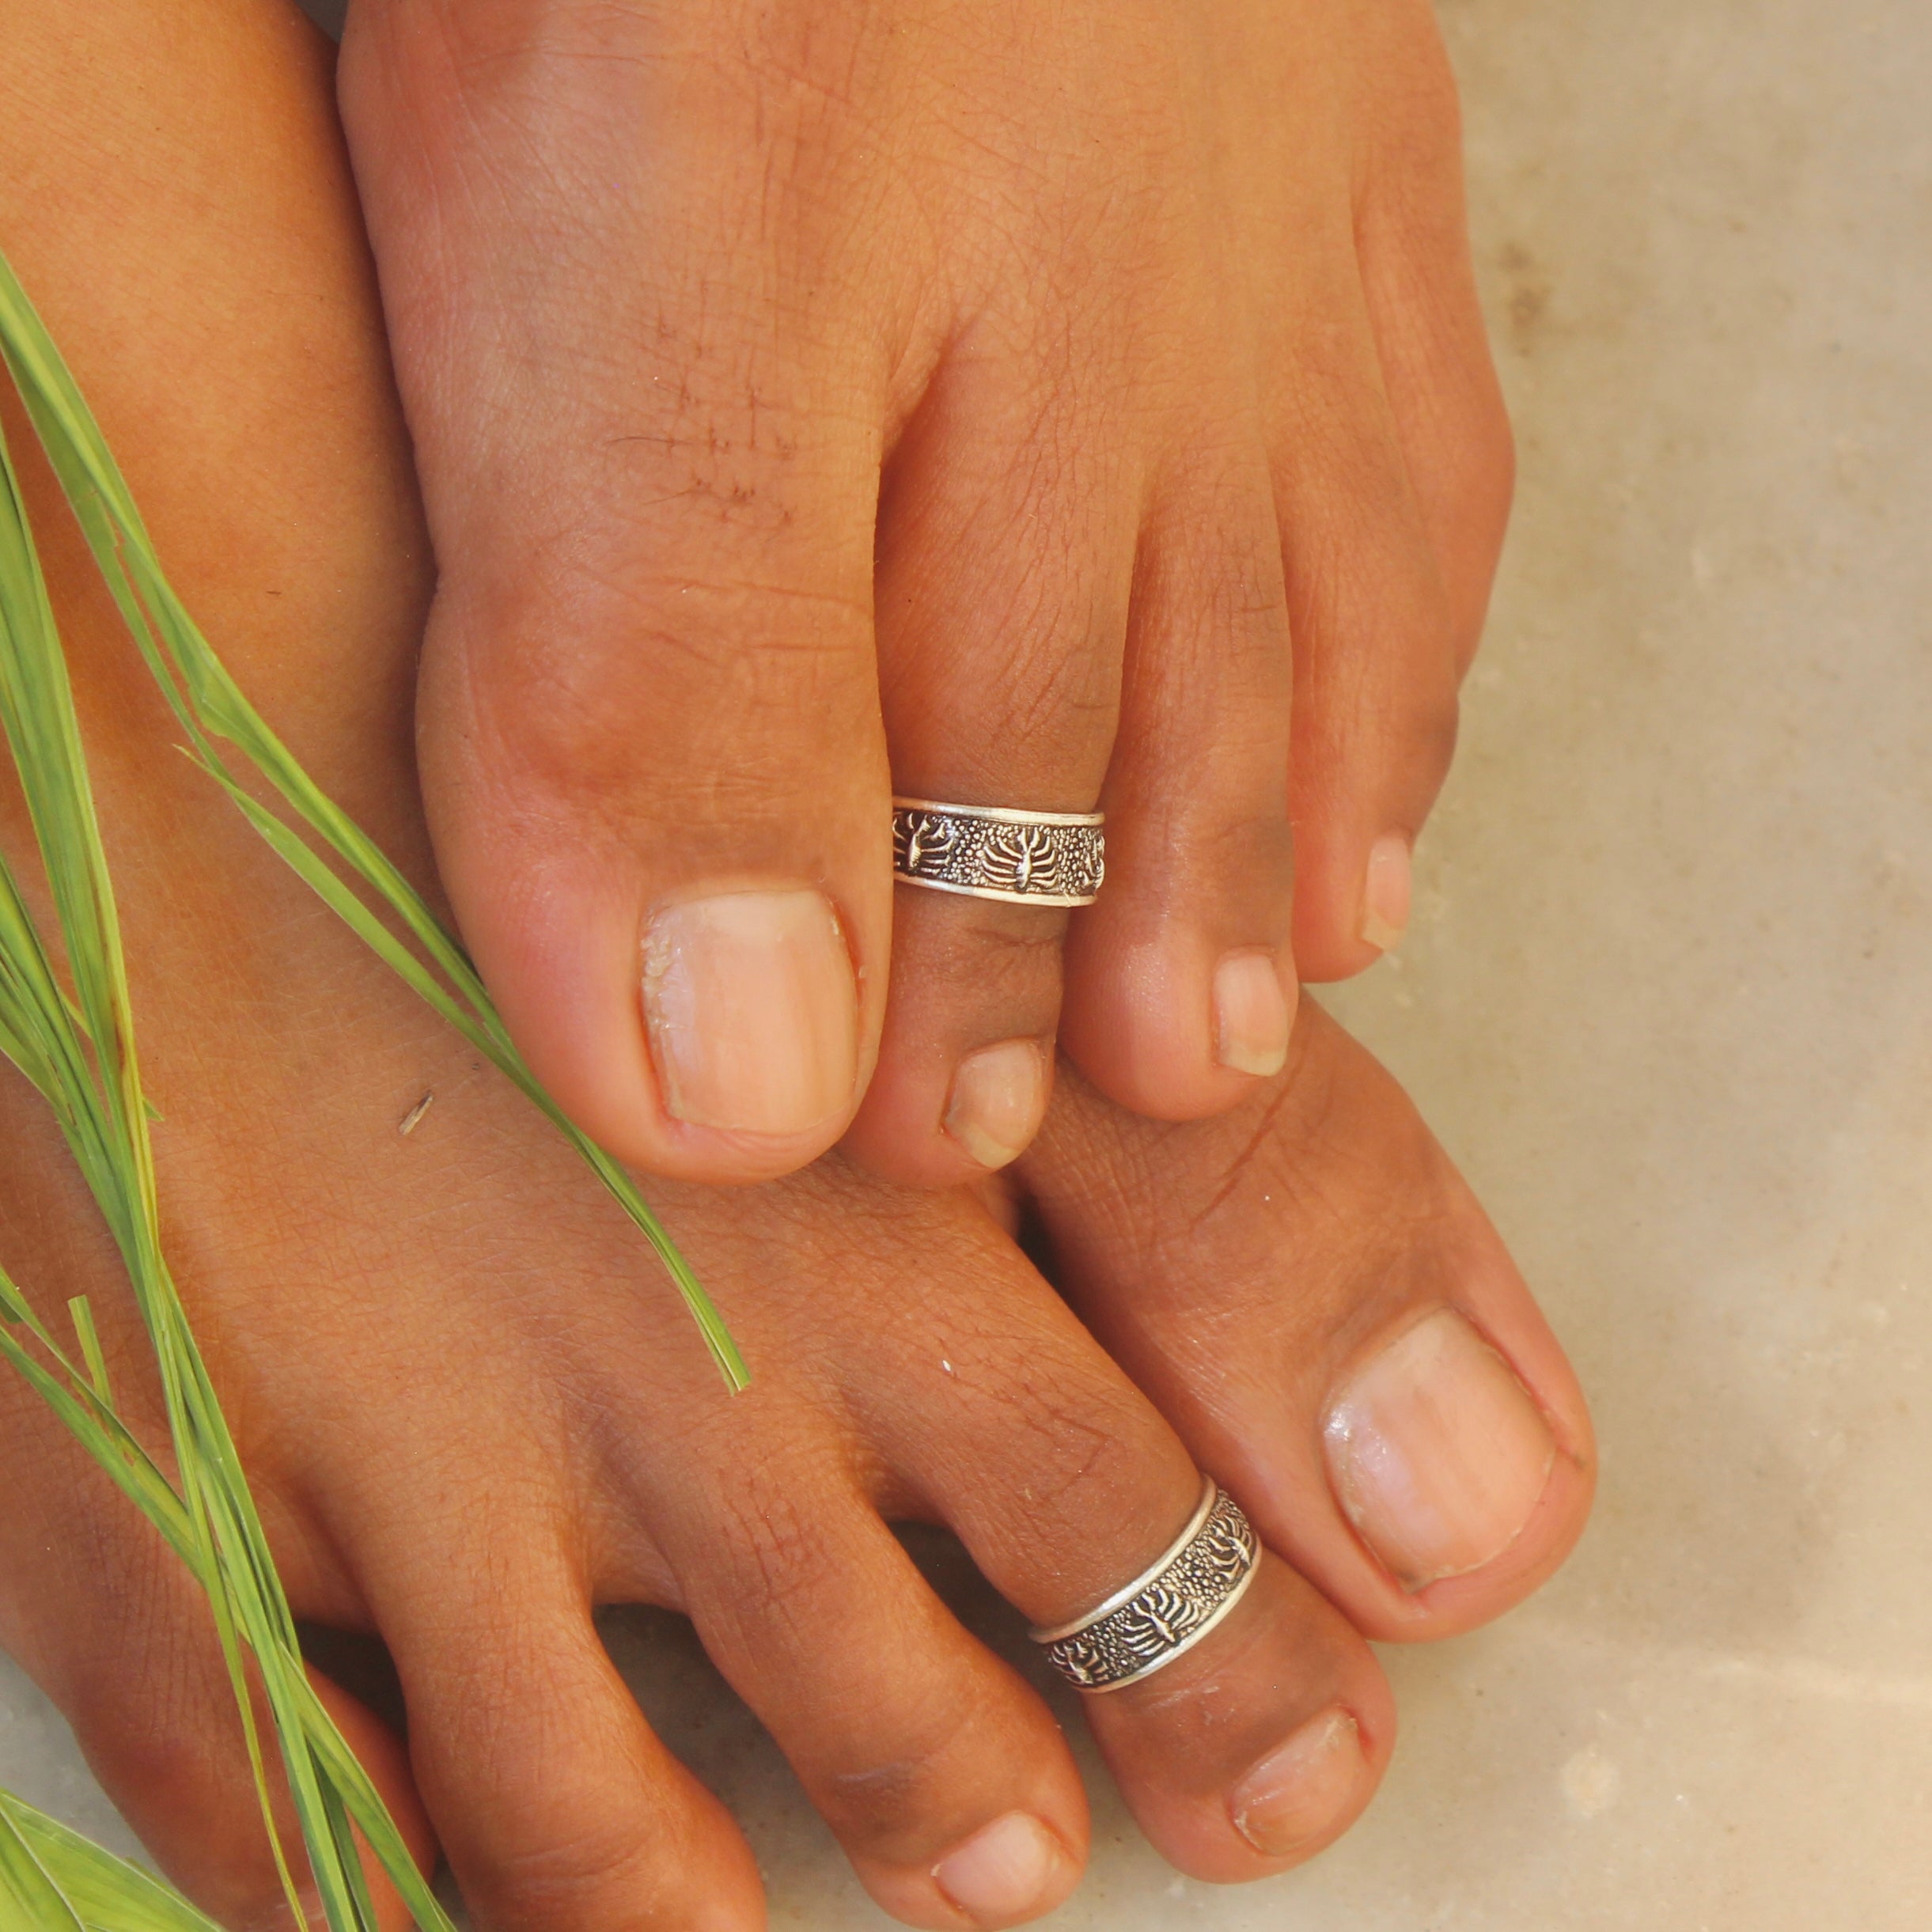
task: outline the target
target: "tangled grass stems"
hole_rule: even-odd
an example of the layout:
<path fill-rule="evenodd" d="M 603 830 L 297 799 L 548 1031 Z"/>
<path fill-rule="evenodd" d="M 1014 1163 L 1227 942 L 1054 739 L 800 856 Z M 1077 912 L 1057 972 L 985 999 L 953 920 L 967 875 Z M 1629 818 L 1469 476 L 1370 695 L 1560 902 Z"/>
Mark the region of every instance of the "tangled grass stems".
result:
<path fill-rule="evenodd" d="M 306 1679 L 295 1629 L 235 1451 L 163 1255 L 152 1156 L 119 927 L 64 659 L 10 453 L 0 445 L 0 723 L 14 762 L 54 909 L 66 985 L 11 866 L 0 858 L 0 1046 L 48 1103 L 115 1241 L 153 1351 L 177 1473 L 171 1485 L 116 1413 L 89 1316 L 77 1324 L 82 1364 L 65 1354 L 10 1280 L 0 1282 L 0 1346 L 80 1441 L 161 1529 L 206 1591 L 266 1810 L 269 1782 L 252 1695 L 257 1683 L 279 1739 L 288 1784 L 331 1932 L 368 1932 L 373 1922 L 350 1819 L 432 1915 L 434 1904 L 360 1767 L 344 1778 L 332 1760 L 350 1757 Z M 9 1890 L 32 1881 L 34 1863 L 9 1864 Z M 278 1840 L 275 1854 L 291 1904 L 299 1894 Z"/>
<path fill-rule="evenodd" d="M 190 756 L 225 790 L 269 845 L 400 975 L 533 1101 L 569 1138 L 651 1244 L 678 1288 L 721 1372 L 733 1390 L 746 1386 L 749 1374 L 720 1316 L 628 1173 L 570 1121 L 532 1074 L 510 1039 L 468 957 L 411 885 L 367 835 L 317 786 L 240 690 L 168 581 L 127 486 L 74 379 L 3 256 L 0 256 L 0 348 L 97 564 L 146 665 L 186 733 Z M 338 873 L 297 832 L 244 790 L 218 747 L 229 744 L 348 874 Z M 350 884 L 356 881 L 403 930 L 400 937 Z"/>
<path fill-rule="evenodd" d="M 116 1242 L 154 1354 L 175 1465 L 172 1479 L 120 1419 L 88 1304 L 69 1304 L 79 1358 L 66 1350 L 12 1281 L 0 1271 L 0 1352 L 51 1406 L 78 1441 L 154 1524 L 207 1594 L 285 1892 L 301 1920 L 297 1881 L 272 1823 L 270 1778 L 254 1695 L 267 1707 L 317 1897 L 331 1932 L 375 1932 L 357 1840 L 359 1832 L 426 1932 L 451 1930 L 376 1791 L 308 1681 L 294 1621 L 233 1441 L 167 1266 L 121 935 L 65 657 L 10 451 L 0 437 L 0 723 L 14 761 L 53 909 L 59 947 L 50 946 L 13 869 L 0 854 L 0 1048 L 45 1099 Z M 385 963 L 528 1095 L 573 1142 L 665 1261 L 729 1385 L 743 1387 L 747 1372 L 722 1320 L 627 1172 L 570 1124 L 524 1065 L 464 951 L 393 864 L 313 782 L 242 694 L 172 590 L 123 476 L 75 383 L 4 257 L 0 257 L 0 353 L 139 653 L 185 733 L 188 754 L 232 799 L 263 839 Z M 188 1932 L 208 1923 L 157 1881 L 0 1794 L 0 1926 L 32 1932 Z M 278 795 L 293 824 L 250 792 L 223 746 Z"/>
<path fill-rule="evenodd" d="M 257 1688 L 272 1723 L 307 1860 L 331 1932 L 373 1932 L 374 1919 L 354 1833 L 359 1828 L 426 1929 L 446 1924 L 376 1792 L 309 1684 L 290 1611 L 225 1422 L 162 1250 L 153 1159 L 120 930 L 64 657 L 10 452 L 0 442 L 0 724 L 13 757 L 54 911 L 66 981 L 10 865 L 0 858 L 0 1046 L 47 1100 L 116 1242 L 153 1353 L 176 1468 L 172 1483 L 119 1419 L 85 1307 L 75 1322 L 81 1362 L 66 1354 L 12 1282 L 0 1278 L 0 1349 L 52 1406 L 73 1434 L 160 1529 L 206 1592 L 267 1818 L 271 1785 L 253 1699 Z M 51 1895 L 9 1839 L 7 1889 L 25 1908 L 45 1907 Z M 301 1916 L 297 1880 L 271 1825 L 271 1836 L 286 1896 Z"/>

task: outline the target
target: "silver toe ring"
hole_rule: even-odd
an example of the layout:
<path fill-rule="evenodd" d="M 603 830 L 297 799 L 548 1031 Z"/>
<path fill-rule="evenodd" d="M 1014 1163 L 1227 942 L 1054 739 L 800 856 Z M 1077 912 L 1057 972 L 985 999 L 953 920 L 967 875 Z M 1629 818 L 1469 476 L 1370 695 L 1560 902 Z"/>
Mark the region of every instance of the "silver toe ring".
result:
<path fill-rule="evenodd" d="M 1104 879 L 1104 814 L 1052 813 L 951 804 L 919 798 L 895 797 L 893 803 L 894 871 L 906 884 L 984 899 L 1046 907 L 1082 907 L 1093 903 Z"/>
<path fill-rule="evenodd" d="M 1030 1631 L 1032 1640 L 1045 1646 L 1050 1663 L 1078 1688 L 1093 1694 L 1119 1689 L 1166 1666 L 1207 1636 L 1233 1609 L 1252 1579 L 1260 1553 L 1258 1538 L 1241 1507 L 1209 1477 L 1200 1502 L 1184 1532 L 1153 1565 L 1094 1609 L 1066 1625 Z"/>

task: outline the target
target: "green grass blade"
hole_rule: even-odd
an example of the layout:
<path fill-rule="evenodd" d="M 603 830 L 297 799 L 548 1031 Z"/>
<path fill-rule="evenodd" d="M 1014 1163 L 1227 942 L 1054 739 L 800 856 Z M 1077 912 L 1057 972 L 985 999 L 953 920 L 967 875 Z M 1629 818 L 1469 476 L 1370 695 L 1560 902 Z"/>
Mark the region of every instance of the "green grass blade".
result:
<path fill-rule="evenodd" d="M 723 1320 L 629 1175 L 609 1157 L 592 1157 L 593 1144 L 569 1124 L 522 1062 L 464 949 L 381 849 L 316 785 L 232 679 L 169 583 L 130 491 L 76 384 L 2 256 L 0 259 L 0 346 L 114 600 L 151 672 L 188 734 L 192 754 L 239 799 L 248 796 L 212 741 L 229 743 L 281 797 L 298 821 L 400 925 L 470 1017 L 464 1033 L 566 1133 L 664 1262 L 729 1387 L 743 1388 L 749 1374 Z M 286 860 L 291 844 L 274 841 Z"/>
<path fill-rule="evenodd" d="M 89 1383 L 102 1404 L 111 1409 L 114 1400 L 106 1363 L 88 1297 L 82 1296 L 71 1298 L 66 1305 L 89 1370 Z"/>
<path fill-rule="evenodd" d="M 373 1932 L 373 1911 L 355 1839 L 366 1839 L 426 1932 L 449 1928 L 372 1785 L 309 1684 L 294 1628 L 236 1451 L 167 1267 L 148 1129 L 155 1113 L 142 1090 L 120 930 L 65 659 L 11 456 L 0 437 L 0 725 L 13 756 L 53 906 L 59 945 L 49 945 L 7 862 L 0 857 L 0 1049 L 45 1097 L 120 1252 L 158 1369 L 177 1473 L 172 1482 L 119 1418 L 90 1305 L 81 1297 L 69 1304 L 81 1360 L 70 1359 L 11 1281 L 0 1273 L 0 1352 L 168 1540 L 205 1589 L 235 1692 L 265 1818 L 271 1813 L 267 1760 L 253 1710 L 256 1693 L 266 1703 L 316 1889 L 332 1932 Z M 0 257 L 0 347 L 97 564 L 146 665 L 183 727 L 189 752 L 282 859 L 403 979 L 525 1093 L 570 1138 L 662 1259 L 729 1385 L 744 1386 L 746 1369 L 720 1316 L 627 1172 L 568 1123 L 522 1062 L 464 951 L 403 874 L 313 781 L 236 685 L 173 592 L 98 426 L 3 257 Z M 0 1932 L 207 1932 L 207 1922 L 167 1888 L 0 1793 Z M 297 1885 L 271 1824 L 268 1828 L 292 1904 Z M 242 775 L 263 781 L 289 817 L 268 808 Z"/>
<path fill-rule="evenodd" d="M 0 1927 L 6 1932 L 85 1932 L 84 1924 L 71 1900 L 45 1866 L 6 1805 L 0 1805 Z"/>
<path fill-rule="evenodd" d="M 0 1838 L 10 1832 L 17 1843 L 25 1847 L 62 1896 L 69 1913 L 89 1932 L 222 1932 L 222 1929 L 165 1882 L 127 1860 L 118 1857 L 7 1793 L 0 1792 Z"/>
<path fill-rule="evenodd" d="M 444 1932 L 447 1923 L 373 1789 L 309 1684 L 295 1631 L 242 1471 L 165 1263 L 119 929 L 65 665 L 11 460 L 0 438 L 0 725 L 14 760 L 53 903 L 66 984 L 11 873 L 0 867 L 0 1039 L 53 1105 L 55 1116 L 118 1244 L 157 1365 L 179 1479 L 171 1488 L 118 1422 L 96 1381 L 104 1372 L 89 1322 L 81 1318 L 84 1374 L 63 1356 L 9 1282 L 3 1305 L 9 1329 L 24 1329 L 46 1362 L 15 1333 L 0 1333 L 0 1351 L 50 1404 L 76 1438 L 180 1549 L 206 1590 L 238 1706 L 265 1820 L 271 1816 L 269 1777 L 252 1695 L 257 1688 L 270 1713 L 297 1821 L 331 1932 L 373 1932 L 369 1896 L 347 1818 L 360 1826 L 422 1926 Z M 9 1911 L 55 1914 L 55 1900 L 17 1852 L 10 1868 Z M 299 1895 L 272 1824 L 269 1832 L 292 1906 Z"/>

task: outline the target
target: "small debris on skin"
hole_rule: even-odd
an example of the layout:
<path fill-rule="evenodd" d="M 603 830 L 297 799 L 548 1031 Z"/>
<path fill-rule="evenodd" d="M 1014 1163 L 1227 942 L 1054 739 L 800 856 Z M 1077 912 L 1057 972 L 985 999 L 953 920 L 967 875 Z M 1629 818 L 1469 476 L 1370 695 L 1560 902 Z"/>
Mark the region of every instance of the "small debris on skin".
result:
<path fill-rule="evenodd" d="M 403 1137 L 410 1135 L 419 1124 L 434 1100 L 434 1094 L 433 1090 L 424 1094 L 400 1123 L 398 1130 L 399 1135 Z"/>

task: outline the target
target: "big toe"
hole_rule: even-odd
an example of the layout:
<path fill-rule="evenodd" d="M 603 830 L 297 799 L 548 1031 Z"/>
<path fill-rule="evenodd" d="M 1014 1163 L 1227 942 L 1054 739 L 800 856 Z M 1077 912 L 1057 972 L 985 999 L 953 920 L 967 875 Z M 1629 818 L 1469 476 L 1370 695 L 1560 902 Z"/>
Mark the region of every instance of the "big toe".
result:
<path fill-rule="evenodd" d="M 1592 1495 L 1594 1453 L 1589 1415 L 1574 1373 L 1493 1226 L 1394 1080 L 1313 1002 L 1302 1002 L 1288 1066 L 1252 1104 L 1234 1113 L 1175 1127 L 1125 1116 L 1069 1075 L 1022 1176 L 1041 1207 L 1063 1289 L 1105 1345 L 1252 1515 L 1261 1532 L 1369 1636 L 1388 1639 L 1439 1637 L 1486 1621 L 1525 1597 L 1558 1568 L 1582 1530 Z"/>

